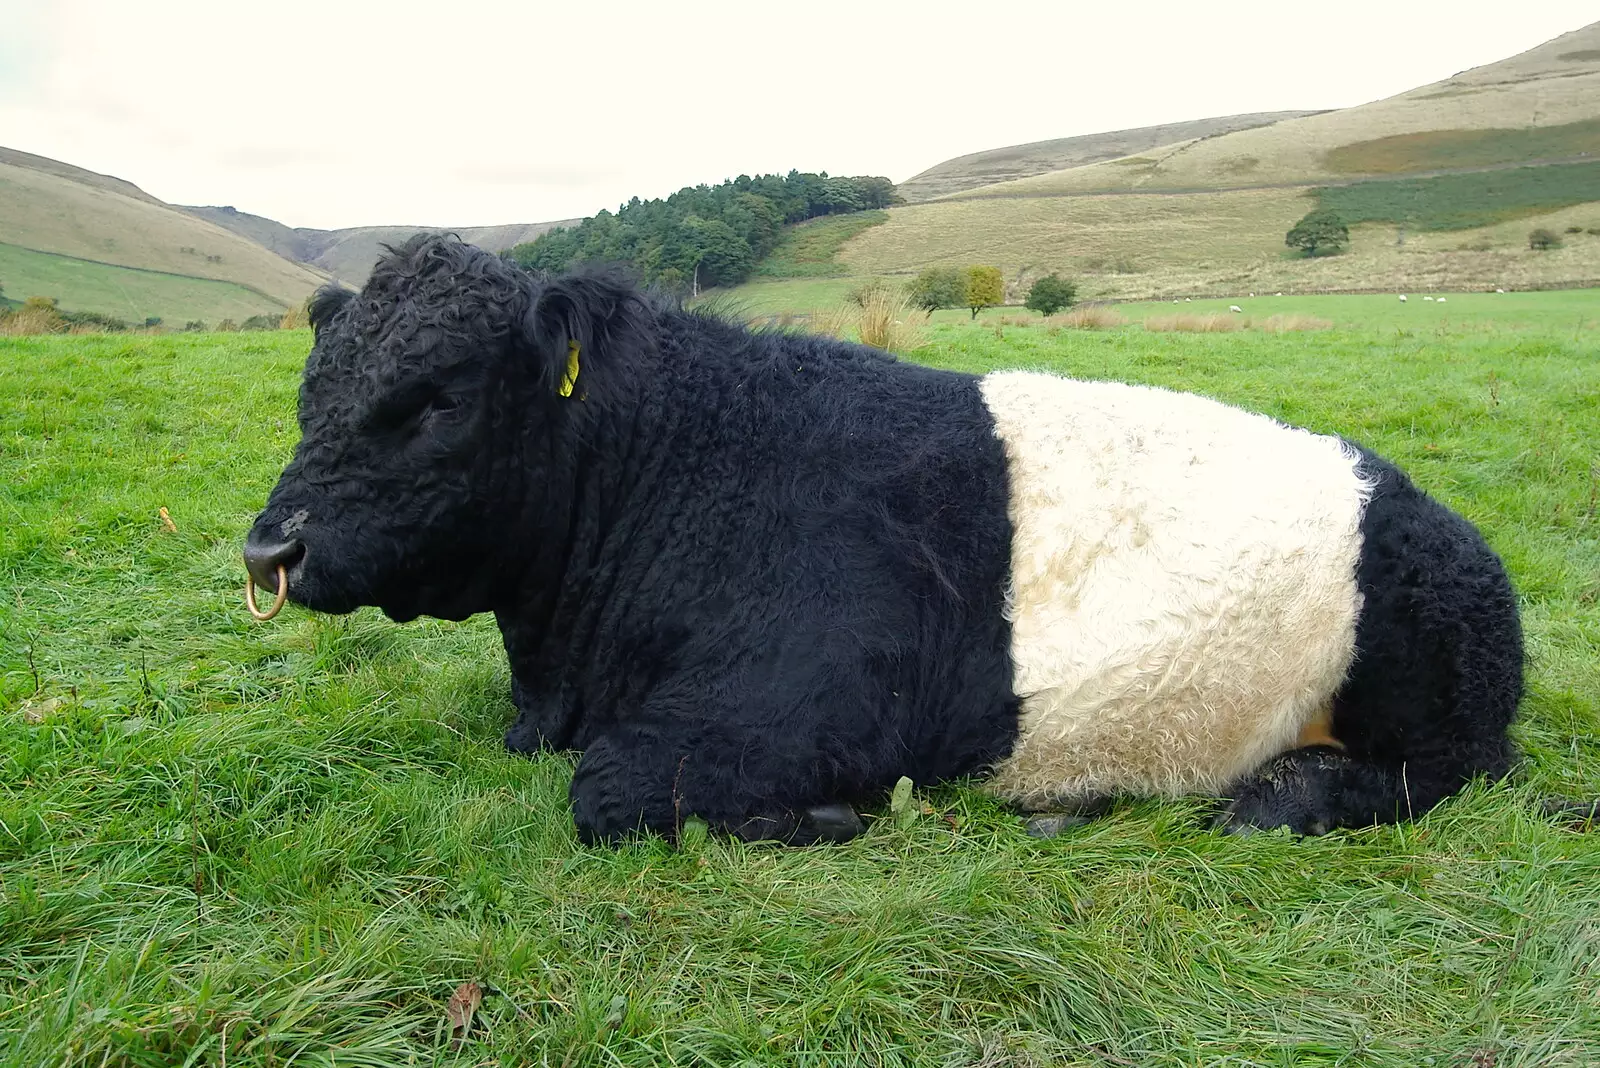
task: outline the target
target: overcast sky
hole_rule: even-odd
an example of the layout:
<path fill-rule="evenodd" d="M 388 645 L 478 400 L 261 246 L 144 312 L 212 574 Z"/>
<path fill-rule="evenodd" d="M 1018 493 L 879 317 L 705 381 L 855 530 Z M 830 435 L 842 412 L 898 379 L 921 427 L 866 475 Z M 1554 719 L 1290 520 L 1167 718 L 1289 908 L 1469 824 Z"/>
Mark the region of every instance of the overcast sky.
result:
<path fill-rule="evenodd" d="M 1240 112 L 1354 106 L 1517 53 L 1597 18 L 1596 0 L 1263 2 L 1022 2 L 971 0 L 958 4 L 849 2 L 635 3 L 576 0 L 548 3 L 187 0 L 0 0 L 0 144 L 123 177 L 169 203 L 228 204 L 293 225 L 328 228 L 385 223 L 461 226 L 585 216 L 634 196 L 663 196 L 685 185 L 789 168 L 904 178 L 951 156 L 1009 144 Z"/>

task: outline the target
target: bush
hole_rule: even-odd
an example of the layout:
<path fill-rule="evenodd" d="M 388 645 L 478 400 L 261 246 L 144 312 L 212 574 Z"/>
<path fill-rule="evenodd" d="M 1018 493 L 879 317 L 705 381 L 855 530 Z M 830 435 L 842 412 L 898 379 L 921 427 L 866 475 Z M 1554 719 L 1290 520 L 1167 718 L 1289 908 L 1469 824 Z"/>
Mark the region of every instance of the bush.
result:
<path fill-rule="evenodd" d="M 1568 234 L 1575 234 L 1583 232 L 1583 227 L 1575 225 L 1569 226 L 1564 230 Z"/>
<path fill-rule="evenodd" d="M 910 284 L 908 300 L 912 305 L 929 313 L 942 308 L 954 308 L 964 306 L 966 291 L 965 274 L 957 267 L 935 267 L 922 270 Z"/>
<path fill-rule="evenodd" d="M 60 312 L 61 318 L 74 333 L 115 333 L 126 332 L 130 327 L 126 321 L 116 317 L 92 312 Z"/>
<path fill-rule="evenodd" d="M 1074 304 L 1076 296 L 1076 287 L 1074 283 L 1061 279 L 1057 274 L 1053 273 L 1034 281 L 1023 305 L 1047 317 Z"/>
<path fill-rule="evenodd" d="M 964 305 L 971 309 L 971 316 L 974 321 L 978 312 L 984 308 L 1001 304 L 1004 300 L 1004 290 L 1003 277 L 999 268 L 985 265 L 972 265 L 965 270 Z"/>
<path fill-rule="evenodd" d="M 226 318 L 217 324 L 216 330 L 220 332 L 237 332 L 239 329 L 238 325 L 230 318 Z"/>
<path fill-rule="evenodd" d="M 207 324 L 203 321 L 186 321 L 182 329 L 183 332 L 205 332 L 208 328 Z"/>
<path fill-rule="evenodd" d="M 1537 228 L 1528 233 L 1528 243 L 1530 250 L 1545 251 L 1561 247 L 1561 239 L 1552 231 L 1546 228 Z"/>
<path fill-rule="evenodd" d="M 1288 247 L 1300 249 L 1308 256 L 1335 254 L 1344 250 L 1349 244 L 1349 228 L 1337 213 L 1326 209 L 1318 209 L 1304 215 L 1286 234 L 1285 243 Z"/>
<path fill-rule="evenodd" d="M 280 324 L 283 316 L 275 314 L 264 314 L 248 317 L 240 326 L 240 330 L 251 331 L 257 331 L 276 330 L 280 328 Z"/>

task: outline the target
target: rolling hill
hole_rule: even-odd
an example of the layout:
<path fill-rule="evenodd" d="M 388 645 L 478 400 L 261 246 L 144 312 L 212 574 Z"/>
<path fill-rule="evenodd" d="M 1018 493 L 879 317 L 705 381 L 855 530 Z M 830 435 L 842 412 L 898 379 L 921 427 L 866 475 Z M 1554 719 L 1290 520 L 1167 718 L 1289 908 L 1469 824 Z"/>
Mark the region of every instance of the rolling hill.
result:
<path fill-rule="evenodd" d="M 446 230 L 459 234 L 462 239 L 491 251 L 499 251 L 530 240 L 553 227 L 577 224 L 577 220 L 476 227 L 375 226 L 325 230 L 310 228 L 292 228 L 268 218 L 239 211 L 231 206 L 182 206 L 180 210 L 230 230 L 269 249 L 283 257 L 328 273 L 334 278 L 359 287 L 382 252 L 382 245 L 398 245 L 414 234 L 427 230 Z"/>
<path fill-rule="evenodd" d="M 921 172 L 897 186 L 897 191 L 907 202 L 916 203 L 980 187 L 1122 157 L 1182 141 L 1205 138 L 1317 114 L 1313 111 L 1283 111 L 1234 115 L 1042 141 L 977 152 L 947 160 Z"/>
<path fill-rule="evenodd" d="M 1035 278 L 1055 270 L 1077 276 L 1084 297 L 1122 299 L 1270 290 L 1440 289 L 1600 285 L 1600 186 L 1600 22 L 1517 55 L 1378 102 L 1140 150 L 1131 155 L 968 189 L 890 210 L 886 221 L 845 241 L 836 258 L 852 275 L 907 275 L 929 266 L 984 262 L 1002 267 L 1014 298 Z M 1350 253 L 1308 260 L 1289 254 L 1282 237 L 1296 219 L 1319 204 L 1336 208 L 1355 223 Z M 1527 234 L 1536 225 L 1568 234 L 1563 247 L 1547 253 L 1528 249 Z"/>
<path fill-rule="evenodd" d="M 10 297 L 49 296 L 69 310 L 100 312 L 138 321 L 150 315 L 172 320 L 214 320 L 280 312 L 302 300 L 328 276 L 290 261 L 235 233 L 169 207 L 126 181 L 26 153 L 3 149 L 0 153 L 0 234 L 4 235 L 0 285 Z"/>

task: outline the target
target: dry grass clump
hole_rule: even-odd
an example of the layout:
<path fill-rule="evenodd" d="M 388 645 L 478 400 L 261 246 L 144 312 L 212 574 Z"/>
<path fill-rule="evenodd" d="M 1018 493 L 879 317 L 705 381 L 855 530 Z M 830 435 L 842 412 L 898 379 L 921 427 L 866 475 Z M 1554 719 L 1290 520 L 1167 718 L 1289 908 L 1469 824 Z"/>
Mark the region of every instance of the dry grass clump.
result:
<path fill-rule="evenodd" d="M 1085 330 L 1098 330 L 1113 329 L 1127 324 L 1126 318 L 1111 308 L 1102 306 L 1085 306 L 1044 319 L 1046 327 Z"/>
<path fill-rule="evenodd" d="M 926 318 L 899 290 L 885 286 L 873 286 L 857 291 L 845 304 L 813 314 L 807 328 L 810 332 L 840 338 L 852 337 L 864 344 L 898 354 L 906 354 L 927 343 L 927 336 L 921 324 Z"/>
<path fill-rule="evenodd" d="M 1248 321 L 1234 314 L 1213 313 L 1204 315 L 1184 314 L 1165 316 L 1153 316 L 1146 319 L 1144 325 L 1146 330 L 1162 332 L 1195 332 L 1199 333 L 1222 332 L 1235 332 L 1243 329 L 1248 325 Z"/>
<path fill-rule="evenodd" d="M 57 309 L 54 301 L 48 298 L 33 297 L 29 299 L 20 307 L 8 312 L 0 310 L 0 336 L 23 336 L 65 333 L 68 325 Z"/>
<path fill-rule="evenodd" d="M 1332 321 L 1313 316 L 1301 314 L 1288 314 L 1286 315 L 1274 315 L 1255 326 L 1262 331 L 1268 333 L 1279 333 L 1303 331 L 1316 331 L 1330 329 L 1335 325 Z"/>

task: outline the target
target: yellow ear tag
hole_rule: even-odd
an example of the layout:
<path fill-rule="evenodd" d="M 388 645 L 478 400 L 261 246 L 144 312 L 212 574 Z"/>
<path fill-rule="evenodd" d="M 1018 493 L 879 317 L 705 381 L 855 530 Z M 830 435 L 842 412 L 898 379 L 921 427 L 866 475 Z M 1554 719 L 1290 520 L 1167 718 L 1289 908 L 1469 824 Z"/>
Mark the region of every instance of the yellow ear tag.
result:
<path fill-rule="evenodd" d="M 579 371 L 579 358 L 580 346 L 578 341 L 569 339 L 569 351 L 566 371 L 559 389 L 561 397 L 570 397 L 574 390 Z"/>

